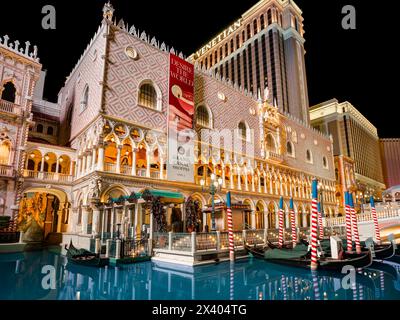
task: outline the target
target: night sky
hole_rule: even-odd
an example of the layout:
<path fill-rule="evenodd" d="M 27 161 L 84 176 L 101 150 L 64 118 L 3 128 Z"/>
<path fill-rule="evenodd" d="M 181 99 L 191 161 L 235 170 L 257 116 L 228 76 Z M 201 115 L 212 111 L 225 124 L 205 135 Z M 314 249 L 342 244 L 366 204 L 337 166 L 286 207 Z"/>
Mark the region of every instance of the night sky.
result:
<path fill-rule="evenodd" d="M 396 74 L 399 67 L 397 50 L 394 48 L 398 17 L 395 10 L 380 9 L 373 1 L 349 0 L 296 0 L 305 18 L 306 57 L 310 106 L 336 97 L 339 101 L 349 101 L 365 115 L 378 129 L 380 137 L 400 137 L 399 122 L 396 110 L 395 84 L 399 82 L 390 73 Z M 43 0 L 22 1 L 14 0 L 1 3 L 0 35 L 8 34 L 12 41 L 17 39 L 22 43 L 28 40 L 33 44 L 38 45 L 41 62 L 48 73 L 45 91 L 45 98 L 56 102 L 58 92 L 100 24 L 102 17 L 102 8 L 105 0 Z M 157 1 L 112 0 L 117 19 L 123 18 L 130 26 L 134 24 L 139 29 L 182 52 L 187 56 L 203 45 L 257 2 L 257 0 L 213 0 L 191 1 L 185 0 Z M 341 26 L 343 5 L 354 5 L 357 11 L 357 30 L 344 30 Z M 41 28 L 42 7 L 48 3 L 56 7 L 56 30 L 45 30 Z"/>

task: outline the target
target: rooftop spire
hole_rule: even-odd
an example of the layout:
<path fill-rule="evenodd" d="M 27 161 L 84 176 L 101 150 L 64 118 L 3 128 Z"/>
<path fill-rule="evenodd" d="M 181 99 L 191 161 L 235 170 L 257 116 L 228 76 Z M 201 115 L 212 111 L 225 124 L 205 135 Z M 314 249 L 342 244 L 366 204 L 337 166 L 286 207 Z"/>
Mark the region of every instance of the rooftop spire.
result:
<path fill-rule="evenodd" d="M 103 10 L 103 15 L 104 19 L 106 19 L 110 21 L 112 21 L 114 10 L 114 9 L 111 3 L 109 1 L 104 5 Z"/>

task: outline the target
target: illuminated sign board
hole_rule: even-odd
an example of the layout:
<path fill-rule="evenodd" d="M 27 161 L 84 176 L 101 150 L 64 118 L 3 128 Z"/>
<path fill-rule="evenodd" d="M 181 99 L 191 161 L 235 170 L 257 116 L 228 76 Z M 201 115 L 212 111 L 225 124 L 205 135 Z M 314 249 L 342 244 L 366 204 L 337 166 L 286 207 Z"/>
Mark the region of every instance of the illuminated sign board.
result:
<path fill-rule="evenodd" d="M 199 58 L 207 52 L 218 44 L 225 39 L 239 28 L 241 27 L 242 23 L 242 18 L 241 18 L 235 22 L 216 37 L 214 38 L 208 43 L 195 53 L 195 58 L 197 59 Z"/>

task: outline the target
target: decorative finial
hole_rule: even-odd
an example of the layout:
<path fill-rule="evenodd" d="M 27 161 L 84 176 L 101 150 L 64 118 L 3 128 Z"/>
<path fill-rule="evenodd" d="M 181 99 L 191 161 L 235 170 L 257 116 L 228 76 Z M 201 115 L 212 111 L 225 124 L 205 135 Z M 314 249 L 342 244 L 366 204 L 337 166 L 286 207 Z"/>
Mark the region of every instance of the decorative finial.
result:
<path fill-rule="evenodd" d="M 114 10 L 114 9 L 111 3 L 109 2 L 108 2 L 104 5 L 103 10 L 103 15 L 104 19 L 111 21 L 112 21 Z"/>

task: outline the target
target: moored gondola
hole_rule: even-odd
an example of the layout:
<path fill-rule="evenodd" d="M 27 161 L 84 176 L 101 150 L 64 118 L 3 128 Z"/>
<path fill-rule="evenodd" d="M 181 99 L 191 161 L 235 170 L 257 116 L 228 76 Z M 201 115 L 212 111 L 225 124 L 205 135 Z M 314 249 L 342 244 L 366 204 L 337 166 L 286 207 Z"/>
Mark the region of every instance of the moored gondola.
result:
<path fill-rule="evenodd" d="M 78 249 L 73 246 L 72 242 L 70 242 L 69 247 L 65 246 L 66 252 L 67 250 L 67 255 L 68 262 L 70 262 L 78 265 L 94 267 L 102 267 L 109 264 L 109 258 L 103 258 L 96 254 L 84 249 Z"/>
<path fill-rule="evenodd" d="M 392 258 L 395 254 L 395 251 L 393 243 L 391 243 L 389 244 L 378 245 L 376 244 L 374 245 L 374 249 L 375 255 L 374 259 L 379 260 L 383 260 Z"/>
<path fill-rule="evenodd" d="M 304 244 L 300 244 L 294 248 L 280 248 L 268 242 L 268 247 L 246 246 L 246 250 L 254 256 L 258 258 L 262 258 L 269 262 L 293 267 L 310 268 L 311 262 L 311 256 L 307 246 Z M 344 266 L 350 265 L 357 269 L 362 268 L 366 268 L 372 264 L 372 258 L 370 250 L 364 250 L 361 254 L 353 253 L 345 253 L 344 251 L 341 259 L 334 259 L 328 256 L 320 257 L 318 261 L 318 269 L 326 271 L 341 272 Z"/>

